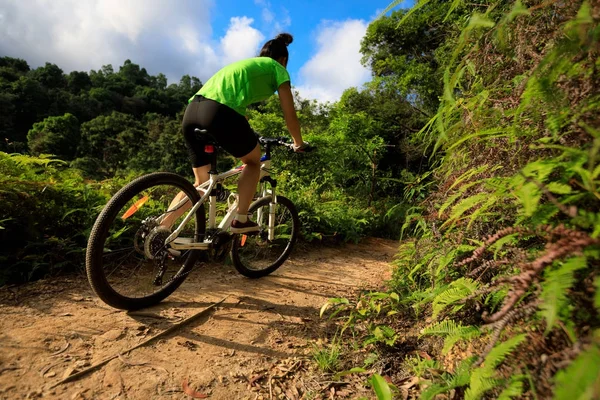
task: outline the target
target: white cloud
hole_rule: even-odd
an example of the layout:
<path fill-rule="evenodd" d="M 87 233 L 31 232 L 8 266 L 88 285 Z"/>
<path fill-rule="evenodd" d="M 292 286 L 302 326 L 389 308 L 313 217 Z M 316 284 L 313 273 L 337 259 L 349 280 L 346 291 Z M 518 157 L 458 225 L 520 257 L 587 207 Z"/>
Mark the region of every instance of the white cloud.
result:
<path fill-rule="evenodd" d="M 275 17 L 275 15 L 267 8 L 263 8 L 262 13 L 262 18 L 265 23 L 270 24 L 273 20 Z"/>
<path fill-rule="evenodd" d="M 289 12 L 286 8 L 282 8 L 282 14 L 275 23 L 274 25 L 274 29 L 275 33 L 281 33 L 291 25 L 291 18 L 289 14 Z"/>
<path fill-rule="evenodd" d="M 256 56 L 258 47 L 265 37 L 256 29 L 250 26 L 254 20 L 246 17 L 233 17 L 230 21 L 230 25 L 226 35 L 222 38 L 220 42 L 223 54 L 225 64 L 246 58 Z"/>
<path fill-rule="evenodd" d="M 127 59 L 144 67 L 152 74 L 165 73 L 171 82 L 186 74 L 194 75 L 205 81 L 219 68 L 229 62 L 256 55 L 263 36 L 258 30 L 252 27 L 253 19 L 241 16 L 231 18 L 227 32 L 221 37 L 214 38 L 209 18 L 215 7 L 215 0 L 62 0 L 58 1 L 40 0 L 0 0 L 0 55 L 25 59 L 33 68 L 48 62 L 55 63 L 65 71 L 99 69 L 102 65 L 111 64 L 116 68 Z"/>
<path fill-rule="evenodd" d="M 291 18 L 288 11 L 285 7 L 281 7 L 281 12 L 279 13 L 274 12 L 270 1 L 266 0 L 254 0 L 255 5 L 262 8 L 262 12 L 261 13 L 263 24 L 269 27 L 269 35 L 274 37 L 274 35 L 282 32 L 291 25 Z"/>
<path fill-rule="evenodd" d="M 314 98 L 320 101 L 337 101 L 345 89 L 361 85 L 370 79 L 370 71 L 361 65 L 360 43 L 366 32 L 368 23 L 361 20 L 349 20 L 341 22 L 324 22 L 318 30 L 316 38 L 318 48 L 316 54 L 305 64 L 301 68 L 299 72 L 299 80 L 296 84 L 296 88 L 302 97 L 309 98 Z"/>

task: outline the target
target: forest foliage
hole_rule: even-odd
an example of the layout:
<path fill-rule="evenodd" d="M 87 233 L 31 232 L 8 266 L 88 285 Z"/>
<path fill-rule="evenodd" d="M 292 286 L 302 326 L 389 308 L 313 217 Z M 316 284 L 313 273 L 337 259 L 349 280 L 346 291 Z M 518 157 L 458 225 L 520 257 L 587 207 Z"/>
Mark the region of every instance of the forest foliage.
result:
<path fill-rule="evenodd" d="M 420 1 L 410 10 L 399 10 L 372 23 L 363 42 L 365 61 L 372 67 L 377 84 L 411 89 L 409 99 L 428 103 L 427 78 L 439 83 L 437 107 L 423 127 L 408 140 L 429 155 L 429 167 L 416 179 L 425 195 L 411 202 L 403 221 L 401 241 L 389 293 L 364 293 L 358 300 L 331 299 L 328 304 L 330 318 L 339 319 L 348 341 L 363 338 L 362 345 L 370 354 L 363 362 L 378 374 L 389 378 L 378 385 L 387 385 L 400 396 L 413 395 L 424 399 L 443 398 L 573 398 L 588 399 L 600 397 L 600 307 L 599 259 L 600 255 L 600 129 L 599 55 L 600 45 L 600 5 L 594 1 Z M 431 51 L 418 51 L 396 62 L 396 49 L 411 48 L 410 33 L 420 30 L 424 43 L 434 43 Z M 387 384 L 404 382 L 416 376 L 411 385 Z M 422 59 L 433 60 L 431 65 L 420 66 Z M 427 72 L 420 80 L 416 70 Z"/>
<path fill-rule="evenodd" d="M 359 299 L 331 299 L 322 310 L 323 317 L 339 320 L 338 340 L 364 349 L 363 367 L 339 372 L 358 365 L 326 365 L 329 374 L 371 370 L 369 381 L 378 395 L 409 394 L 427 398 L 592 398 L 600 395 L 600 206 L 600 5 L 597 0 L 556 1 L 538 0 L 421 0 L 410 10 L 394 9 L 371 23 L 361 44 L 364 65 L 372 70 L 372 80 L 360 88 L 349 88 L 335 104 L 323 104 L 297 97 L 296 102 L 305 137 L 319 148 L 309 155 L 277 156 L 275 168 L 283 191 L 300 209 L 304 240 L 357 240 L 368 234 L 401 239 L 388 293 L 363 293 Z M 30 279 L 71 268 L 80 268 L 88 231 L 106 199 L 132 177 L 149 171 L 168 170 L 191 176 L 179 126 L 186 101 L 202 83 L 194 77 L 183 77 L 180 83 L 168 85 L 164 75 L 152 76 L 129 60 L 116 73 L 110 65 L 98 71 L 64 73 L 53 63 L 32 70 L 23 59 L 0 58 L 0 131 L 4 136 L 0 156 L 0 282 Z M 251 126 L 265 136 L 283 136 L 286 129 L 276 96 L 249 110 Z M 235 161 L 225 156 L 220 166 L 228 168 Z M 409 388 L 399 384 L 417 376 Z"/>
<path fill-rule="evenodd" d="M 148 172 L 167 171 L 179 173 L 193 179 L 181 130 L 181 121 L 187 101 L 203 85 L 198 78 L 185 76 L 176 84 L 167 85 L 165 75 L 150 76 L 146 70 L 127 59 L 117 71 L 109 64 L 97 71 L 65 73 L 52 63 L 31 70 L 26 61 L 6 56 L 0 59 L 0 133 L 4 139 L 0 146 L 1 189 L 0 196 L 0 283 L 27 280 L 73 268 L 80 268 L 89 230 L 98 211 L 115 190 L 134 177 Z M 308 155 L 276 154 L 274 167 L 282 192 L 292 199 L 301 211 L 303 239 L 332 242 L 355 241 L 368 234 L 397 237 L 398 223 L 387 211 L 400 202 L 405 181 L 424 168 L 424 156 L 416 149 L 406 152 L 407 137 L 420 128 L 425 120 L 424 116 L 410 117 L 414 106 L 398 95 L 390 102 L 384 89 L 360 90 L 353 88 L 348 90 L 337 104 L 322 104 L 296 96 L 296 106 L 305 137 L 320 149 Z M 250 123 L 259 134 L 273 137 L 288 136 L 278 98 L 274 96 L 249 110 Z M 237 160 L 223 153 L 219 163 L 221 171 L 232 167 Z"/>

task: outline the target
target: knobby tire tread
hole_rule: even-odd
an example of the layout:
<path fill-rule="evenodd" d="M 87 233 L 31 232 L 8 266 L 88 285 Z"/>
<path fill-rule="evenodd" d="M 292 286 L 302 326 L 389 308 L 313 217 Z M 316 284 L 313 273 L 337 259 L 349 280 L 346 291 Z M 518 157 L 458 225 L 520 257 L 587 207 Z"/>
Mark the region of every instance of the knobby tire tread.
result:
<path fill-rule="evenodd" d="M 191 183 L 180 175 L 164 172 L 158 172 L 139 177 L 122 188 L 111 198 L 97 218 L 90 234 L 86 254 L 86 271 L 89 282 L 93 290 L 106 304 L 119 309 L 134 310 L 151 306 L 158 303 L 170 295 L 181 285 L 200 256 L 200 250 L 191 251 L 184 264 L 177 274 L 182 276 L 172 281 L 159 291 L 145 297 L 137 298 L 126 297 L 116 292 L 110 285 L 104 275 L 104 268 L 102 260 L 104 249 L 104 243 L 110 227 L 119 212 L 129 199 L 141 191 L 157 185 L 166 184 L 177 186 L 192 200 L 192 204 L 196 204 L 200 199 L 198 192 Z M 204 205 L 201 205 L 196 213 L 196 237 L 202 237 L 205 230 L 205 222 Z"/>
<path fill-rule="evenodd" d="M 289 257 L 295 245 L 299 232 L 300 221 L 298 213 L 294 204 L 288 198 L 278 195 L 277 198 L 277 203 L 287 208 L 290 212 L 292 216 L 293 224 L 292 236 L 290 240 L 291 243 L 275 262 L 265 269 L 255 270 L 247 268 L 240 257 L 238 251 L 241 235 L 235 235 L 231 251 L 231 256 L 234 267 L 240 274 L 253 279 L 262 277 L 270 274 L 279 268 Z M 264 206 L 268 206 L 271 200 L 270 196 L 260 198 L 253 202 L 249 208 L 249 213 L 252 213 L 259 208 Z"/>

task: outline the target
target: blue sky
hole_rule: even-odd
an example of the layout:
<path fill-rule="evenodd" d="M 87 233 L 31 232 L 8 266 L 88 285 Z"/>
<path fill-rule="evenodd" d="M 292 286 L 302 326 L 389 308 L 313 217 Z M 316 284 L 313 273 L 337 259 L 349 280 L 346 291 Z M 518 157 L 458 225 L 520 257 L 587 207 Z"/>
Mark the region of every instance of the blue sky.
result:
<path fill-rule="evenodd" d="M 359 42 L 369 24 L 392 0 L 305 0 L 301 1 L 283 0 L 104 0 L 0 0 L 0 56 L 23 57 L 33 68 L 47 61 L 57 64 L 65 71 L 99 69 L 102 65 L 111 64 L 116 68 L 127 58 L 144 67 L 152 74 L 165 73 L 171 83 L 178 80 L 184 74 L 194 75 L 205 81 L 217 70 L 228 63 L 255 55 L 264 42 L 279 32 L 286 31 L 294 34 L 294 42 L 290 46 L 290 61 L 288 66 L 293 82 L 303 97 L 316 98 L 323 101 L 336 101 L 345 88 L 361 85 L 370 79 L 370 74 L 360 63 Z M 400 6 L 409 8 L 415 0 L 407 0 Z"/>

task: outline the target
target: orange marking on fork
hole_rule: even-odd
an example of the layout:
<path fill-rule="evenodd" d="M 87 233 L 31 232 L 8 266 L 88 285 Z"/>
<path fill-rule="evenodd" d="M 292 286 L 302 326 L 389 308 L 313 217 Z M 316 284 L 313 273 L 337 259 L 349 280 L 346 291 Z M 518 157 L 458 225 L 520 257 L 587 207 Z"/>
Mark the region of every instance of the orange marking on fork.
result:
<path fill-rule="evenodd" d="M 241 242 L 241 243 L 242 248 L 245 244 L 248 236 L 246 235 L 242 235 Z"/>

